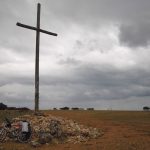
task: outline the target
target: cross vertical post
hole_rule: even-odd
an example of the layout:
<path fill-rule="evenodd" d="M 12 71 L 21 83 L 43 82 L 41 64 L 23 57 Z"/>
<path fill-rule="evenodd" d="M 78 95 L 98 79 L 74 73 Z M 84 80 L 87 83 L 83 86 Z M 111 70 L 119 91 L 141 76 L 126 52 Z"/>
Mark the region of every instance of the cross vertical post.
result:
<path fill-rule="evenodd" d="M 40 3 L 38 3 L 37 8 L 37 23 L 36 38 L 36 50 L 35 65 L 35 111 L 38 111 L 39 109 L 39 51 L 40 37 L 40 30 L 39 32 L 40 26 L 40 6 L 41 8 Z"/>

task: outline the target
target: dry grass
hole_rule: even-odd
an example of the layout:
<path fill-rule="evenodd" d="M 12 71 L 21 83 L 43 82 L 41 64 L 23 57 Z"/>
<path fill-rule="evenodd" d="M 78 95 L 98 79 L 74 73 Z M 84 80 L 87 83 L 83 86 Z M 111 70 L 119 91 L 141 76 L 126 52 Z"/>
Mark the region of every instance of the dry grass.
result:
<path fill-rule="evenodd" d="M 96 127 L 104 131 L 104 136 L 101 137 L 95 140 L 92 140 L 86 143 L 76 144 L 54 144 L 44 145 L 38 148 L 33 148 L 28 144 L 23 144 L 12 142 L 7 143 L 3 143 L 2 145 L 5 149 L 6 150 L 26 150 L 26 149 L 30 150 L 34 149 L 41 150 L 77 150 L 75 149 L 82 150 L 149 150 L 150 148 L 150 112 L 146 112 L 124 111 L 64 111 L 60 110 L 62 111 L 44 111 L 45 113 L 49 113 L 56 116 L 61 116 L 70 119 L 76 120 L 76 121 L 85 125 L 88 126 Z M 9 112 L 4 111 L 0 111 L 0 117 L 1 117 L 0 121 L 2 121 L 4 117 L 5 116 L 9 116 L 10 118 L 19 115 L 33 113 L 31 112 L 25 112 L 7 111 Z"/>
<path fill-rule="evenodd" d="M 25 114 L 29 114 L 33 112 L 32 111 L 28 111 L 14 110 L 0 110 L 0 122 L 3 122 L 5 118 L 6 117 L 11 120 L 12 118 L 20 116 Z"/>

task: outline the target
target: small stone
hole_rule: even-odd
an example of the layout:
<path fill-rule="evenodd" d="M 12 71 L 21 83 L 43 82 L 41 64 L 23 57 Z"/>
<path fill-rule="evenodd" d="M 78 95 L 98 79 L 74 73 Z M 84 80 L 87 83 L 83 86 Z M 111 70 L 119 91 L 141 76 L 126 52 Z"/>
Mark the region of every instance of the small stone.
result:
<path fill-rule="evenodd" d="M 35 147 L 39 147 L 40 145 L 41 144 L 37 141 L 31 141 L 31 146 Z"/>
<path fill-rule="evenodd" d="M 39 143 L 41 144 L 45 144 L 51 142 L 53 137 L 52 136 L 50 133 L 42 133 L 39 138 Z"/>

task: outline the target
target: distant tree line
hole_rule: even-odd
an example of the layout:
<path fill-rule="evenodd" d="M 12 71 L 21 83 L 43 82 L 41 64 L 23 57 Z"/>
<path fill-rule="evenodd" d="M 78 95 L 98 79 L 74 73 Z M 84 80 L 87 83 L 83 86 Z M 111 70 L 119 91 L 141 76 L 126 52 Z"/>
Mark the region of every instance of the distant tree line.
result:
<path fill-rule="evenodd" d="M 62 108 L 56 109 L 58 108 L 53 108 L 53 110 L 59 110 L 59 109 L 62 110 L 94 110 L 94 108 L 85 108 L 87 109 L 75 107 L 70 108 L 66 106 L 64 107 L 60 107 Z"/>
<path fill-rule="evenodd" d="M 53 110 L 88 110 L 91 111 L 95 109 L 93 108 L 82 108 L 74 107 L 70 108 L 66 106 L 65 107 L 57 108 L 53 108 Z M 143 109 L 145 111 L 150 111 L 150 107 L 146 106 L 144 106 Z"/>
<path fill-rule="evenodd" d="M 21 108 L 13 107 L 9 107 L 6 105 L 2 103 L 0 103 L 0 110 L 31 110 L 29 108 L 25 107 L 19 107 Z"/>
<path fill-rule="evenodd" d="M 143 109 L 145 111 L 149 111 L 150 109 L 150 107 L 146 106 L 144 106 Z"/>

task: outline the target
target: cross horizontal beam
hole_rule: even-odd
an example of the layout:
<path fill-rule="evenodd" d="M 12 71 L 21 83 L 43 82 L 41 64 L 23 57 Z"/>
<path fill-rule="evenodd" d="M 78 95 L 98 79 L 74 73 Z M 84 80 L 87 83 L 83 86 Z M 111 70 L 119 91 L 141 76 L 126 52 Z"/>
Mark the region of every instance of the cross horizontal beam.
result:
<path fill-rule="evenodd" d="M 37 27 L 33 27 L 28 25 L 22 24 L 18 22 L 17 21 L 16 25 L 21 27 L 33 30 L 41 32 L 47 34 L 55 36 L 57 36 L 57 34 L 55 33 L 44 30 L 36 28 Z"/>

